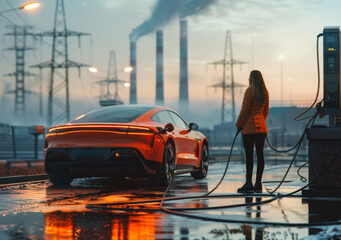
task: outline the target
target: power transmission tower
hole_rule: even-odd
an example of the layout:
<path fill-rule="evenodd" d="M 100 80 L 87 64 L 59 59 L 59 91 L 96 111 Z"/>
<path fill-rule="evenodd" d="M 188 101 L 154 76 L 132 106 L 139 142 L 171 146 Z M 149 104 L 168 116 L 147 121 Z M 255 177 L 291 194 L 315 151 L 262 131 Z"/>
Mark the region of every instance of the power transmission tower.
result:
<path fill-rule="evenodd" d="M 25 89 L 25 77 L 36 76 L 35 74 L 25 71 L 25 51 L 30 50 L 34 50 L 34 48 L 28 47 L 26 46 L 27 40 L 27 36 L 35 37 L 35 34 L 31 31 L 33 27 L 26 25 L 22 26 L 16 25 L 6 26 L 13 31 L 9 32 L 4 35 L 9 35 L 14 36 L 14 47 L 9 48 L 5 49 L 15 51 L 16 61 L 15 65 L 16 67 L 15 72 L 4 75 L 6 76 L 15 77 L 15 90 L 6 92 L 15 94 L 15 116 L 25 116 L 25 105 L 26 100 L 25 95 L 27 93 L 33 93 Z"/>
<path fill-rule="evenodd" d="M 53 41 L 52 46 L 52 56 L 51 60 L 31 67 L 36 67 L 40 69 L 45 68 L 51 68 L 48 97 L 47 119 L 47 123 L 50 127 L 54 123 L 70 120 L 70 104 L 69 81 L 69 68 L 78 68 L 79 72 L 81 67 L 87 67 L 90 65 L 79 63 L 69 60 L 68 53 L 68 37 L 78 37 L 79 42 L 81 36 L 88 35 L 91 34 L 67 30 L 66 18 L 65 13 L 64 0 L 56 0 L 56 7 L 55 14 L 53 31 L 36 34 L 42 37 L 52 37 Z M 58 99 L 56 94 L 65 89 L 65 102 Z M 57 117 L 53 118 L 53 106 L 57 106 L 61 111 Z M 64 69 L 64 74 L 62 73 L 62 69 Z"/>
<path fill-rule="evenodd" d="M 118 93 L 118 84 L 120 83 L 124 83 L 124 81 L 120 80 L 118 80 L 117 75 L 117 71 L 116 56 L 115 51 L 110 51 L 109 58 L 109 62 L 108 69 L 107 78 L 103 80 L 97 82 L 100 86 L 101 93 L 100 98 L 100 105 L 102 106 L 119 105 L 124 103 L 120 100 Z M 110 88 L 114 83 L 115 89 L 115 90 L 114 94 L 111 93 Z"/>
<path fill-rule="evenodd" d="M 211 87 L 218 88 L 222 88 L 223 93 L 222 94 L 221 122 L 221 124 L 228 122 L 228 118 L 233 124 L 236 120 L 235 101 L 235 88 L 242 88 L 248 86 L 234 82 L 234 78 L 233 65 L 240 65 L 248 63 L 236 60 L 233 57 L 232 39 L 230 31 L 226 31 L 225 44 L 224 52 L 224 56 L 223 60 L 216 61 L 208 64 L 216 65 L 215 66 L 219 65 L 223 65 L 223 81 L 220 83 L 212 85 Z M 228 78 L 230 79 L 230 83 L 227 83 L 226 78 L 227 80 L 226 72 L 229 68 L 230 72 L 230 76 Z"/>

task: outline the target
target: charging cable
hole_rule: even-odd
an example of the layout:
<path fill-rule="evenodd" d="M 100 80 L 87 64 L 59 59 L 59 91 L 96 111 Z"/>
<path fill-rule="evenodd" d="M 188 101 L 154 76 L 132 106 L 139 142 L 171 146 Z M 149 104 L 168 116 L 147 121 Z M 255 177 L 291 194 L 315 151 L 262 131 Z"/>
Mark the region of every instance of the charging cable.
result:
<path fill-rule="evenodd" d="M 318 77 L 318 87 L 316 96 L 314 102 L 307 110 L 295 117 L 295 120 L 300 121 L 311 117 L 307 124 L 301 137 L 297 144 L 290 151 L 298 147 L 292 160 L 283 178 L 277 187 L 267 195 L 261 194 L 262 195 L 250 194 L 234 194 L 214 196 L 208 196 L 211 194 L 217 189 L 225 177 L 230 161 L 235 141 L 241 129 L 238 129 L 233 141 L 227 163 L 226 164 L 225 170 L 218 184 L 209 192 L 203 195 L 186 197 L 174 197 L 166 198 L 166 195 L 170 188 L 173 182 L 174 177 L 170 182 L 161 200 L 155 200 L 136 202 L 128 203 L 131 204 L 147 204 L 160 202 L 160 209 L 133 209 L 128 207 L 126 208 L 118 207 L 121 205 L 127 205 L 127 203 L 103 204 L 89 204 L 85 207 L 92 209 L 130 211 L 128 210 L 135 211 L 158 211 L 160 210 L 169 213 L 181 216 L 194 218 L 204 220 L 214 221 L 218 222 L 237 223 L 266 224 L 285 226 L 308 226 L 341 224 L 338 222 L 321 222 L 313 224 L 311 223 L 306 224 L 298 223 L 285 223 L 271 222 L 253 221 L 241 220 L 243 221 L 209 217 L 194 215 L 192 215 L 181 211 L 217 209 L 220 208 L 232 208 L 246 206 L 256 206 L 269 203 L 277 199 L 280 199 L 286 197 L 292 197 L 296 194 L 316 181 L 338 158 L 341 153 L 341 149 L 336 155 L 334 159 L 312 180 L 304 186 L 288 194 L 280 194 L 274 195 L 273 193 L 279 189 L 286 177 L 295 159 L 303 140 L 303 138 L 310 123 L 314 124 L 316 118 L 319 112 L 318 110 L 314 115 L 300 119 L 299 118 L 309 111 L 315 104 L 319 95 L 320 83 L 320 77 L 318 41 L 322 34 L 317 35 L 317 55 Z M 260 202 L 252 203 L 229 205 L 201 208 L 166 208 L 163 206 L 165 201 L 169 201 L 189 199 L 224 197 L 246 197 L 249 196 L 254 196 L 271 197 L 271 198 Z M 288 150 L 285 151 L 275 150 L 267 139 L 269 146 L 274 150 L 280 152 L 288 152 Z M 322 100 L 316 107 L 321 107 Z M 296 197 L 302 197 L 301 195 Z M 110 207 L 112 206 L 118 206 L 116 207 Z"/>
<path fill-rule="evenodd" d="M 300 120 L 300 117 L 307 113 L 310 109 L 312 109 L 315 104 L 317 101 L 319 95 L 320 87 L 320 70 L 319 53 L 319 39 L 322 35 L 323 37 L 323 33 L 321 33 L 317 35 L 316 47 L 317 53 L 316 52 L 317 59 L 317 63 L 318 79 L 318 83 L 316 95 L 314 101 L 311 106 L 301 113 L 294 118 L 294 120 L 299 121 L 306 119 L 307 118 L 301 118 Z"/>

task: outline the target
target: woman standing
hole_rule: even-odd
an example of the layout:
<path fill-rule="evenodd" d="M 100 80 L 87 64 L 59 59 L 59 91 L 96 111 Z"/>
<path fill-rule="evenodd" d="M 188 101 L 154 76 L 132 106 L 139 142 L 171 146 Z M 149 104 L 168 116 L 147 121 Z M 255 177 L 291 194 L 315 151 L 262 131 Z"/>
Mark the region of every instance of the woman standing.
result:
<path fill-rule="evenodd" d="M 266 135 L 268 132 L 266 122 L 269 110 L 269 95 L 261 72 L 257 70 L 253 70 L 250 74 L 249 81 L 249 86 L 246 90 L 244 96 L 241 110 L 238 118 L 236 124 L 237 129 L 242 128 L 243 143 L 246 154 L 246 182 L 242 187 L 237 190 L 241 193 L 250 192 L 262 192 L 262 183 L 261 183 L 264 167 L 264 158 L 263 149 Z M 257 160 L 257 173 L 254 187 L 252 182 L 253 164 L 253 153 L 254 145 L 256 146 Z"/>

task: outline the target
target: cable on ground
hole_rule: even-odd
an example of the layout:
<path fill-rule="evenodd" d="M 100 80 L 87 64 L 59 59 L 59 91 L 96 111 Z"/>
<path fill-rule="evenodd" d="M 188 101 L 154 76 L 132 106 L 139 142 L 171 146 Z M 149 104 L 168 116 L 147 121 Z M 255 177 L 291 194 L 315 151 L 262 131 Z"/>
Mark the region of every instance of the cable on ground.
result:
<path fill-rule="evenodd" d="M 183 211 L 189 211 L 193 210 L 197 211 L 202 210 L 207 210 L 225 208 L 233 208 L 247 206 L 257 206 L 269 203 L 277 199 L 280 199 L 286 197 L 290 197 L 308 187 L 312 184 L 334 163 L 341 153 L 341 148 L 339 151 L 326 167 L 306 185 L 292 192 L 285 194 L 280 194 L 274 195 L 273 193 L 279 189 L 283 182 L 287 182 L 285 179 L 296 157 L 302 143 L 303 138 L 310 123 L 314 124 L 316 118 L 320 111 L 321 105 L 323 100 L 316 105 L 317 110 L 314 115 L 300 119 L 299 118 L 311 109 L 315 104 L 319 95 L 320 83 L 319 51 L 318 42 L 322 34 L 317 35 L 317 57 L 318 79 L 318 87 L 315 99 L 312 105 L 302 113 L 294 118 L 298 121 L 312 117 L 308 122 L 300 139 L 296 145 L 292 148 L 286 151 L 274 149 L 267 138 L 267 141 L 270 147 L 277 152 L 288 152 L 298 147 L 289 166 L 284 176 L 277 187 L 267 195 L 272 198 L 266 200 L 253 203 L 238 204 L 209 207 L 199 208 L 167 208 L 163 207 L 165 201 L 205 198 L 213 198 L 217 196 L 208 196 L 217 189 L 223 180 L 226 174 L 230 161 L 234 144 L 237 136 L 239 133 L 239 128 L 233 141 L 228 159 L 223 176 L 217 185 L 209 192 L 200 196 L 166 198 L 166 195 L 170 188 L 173 182 L 173 177 L 166 189 L 161 200 L 154 200 L 139 202 L 135 202 L 130 204 L 139 204 L 160 202 L 160 209 L 141 209 L 144 211 L 161 211 L 175 215 L 217 222 L 234 223 L 239 223 L 260 224 L 264 225 L 266 224 L 278 226 L 293 226 L 300 227 L 317 226 L 341 224 L 341 222 L 337 221 L 313 223 L 290 223 L 268 222 L 258 221 L 225 219 L 195 215 L 182 212 Z M 135 211 L 138 209 L 126 208 L 121 208 L 105 207 L 107 206 L 114 205 L 119 206 L 128 203 L 116 203 L 114 204 L 89 204 L 85 207 L 92 209 L 98 209 L 128 211 Z M 244 197 L 251 196 L 255 198 L 256 194 L 234 194 L 232 195 L 222 195 L 225 197 Z M 301 198 L 305 196 L 297 196 Z M 300 168 L 304 166 L 303 164 Z"/>

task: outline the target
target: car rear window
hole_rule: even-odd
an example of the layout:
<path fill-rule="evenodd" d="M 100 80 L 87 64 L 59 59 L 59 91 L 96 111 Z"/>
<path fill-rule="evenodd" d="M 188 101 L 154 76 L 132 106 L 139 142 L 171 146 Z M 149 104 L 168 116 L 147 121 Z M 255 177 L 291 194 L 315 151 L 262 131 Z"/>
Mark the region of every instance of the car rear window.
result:
<path fill-rule="evenodd" d="M 132 121 L 141 116 L 141 115 L 154 108 L 153 106 L 143 106 L 122 105 L 118 106 L 110 106 L 97 109 L 88 112 L 83 114 L 71 121 L 71 123 L 79 123 L 106 122 L 127 123 Z"/>

